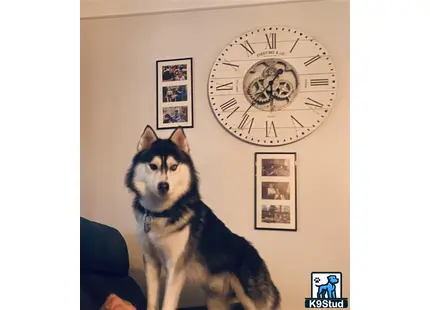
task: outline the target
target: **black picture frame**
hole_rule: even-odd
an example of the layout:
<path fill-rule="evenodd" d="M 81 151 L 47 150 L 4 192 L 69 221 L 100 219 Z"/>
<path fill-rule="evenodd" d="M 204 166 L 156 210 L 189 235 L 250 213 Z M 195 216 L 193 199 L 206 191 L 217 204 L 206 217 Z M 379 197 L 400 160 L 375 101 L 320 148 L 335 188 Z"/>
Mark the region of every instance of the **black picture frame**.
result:
<path fill-rule="evenodd" d="M 298 231 L 297 181 L 297 152 L 254 152 L 254 230 L 261 230 L 286 231 Z M 273 187 L 277 193 L 269 195 L 268 187 Z M 287 184 L 285 194 L 281 193 L 282 186 Z M 273 172 L 263 166 L 270 165 Z M 283 159 L 285 164 L 279 164 Z M 279 188 L 275 189 L 278 184 Z M 281 210 L 277 212 L 277 209 Z"/>
<path fill-rule="evenodd" d="M 193 57 L 187 57 L 181 58 L 156 60 L 156 124 L 157 130 L 172 129 L 179 127 L 186 128 L 194 128 L 194 112 L 193 99 L 194 95 L 193 84 Z"/>

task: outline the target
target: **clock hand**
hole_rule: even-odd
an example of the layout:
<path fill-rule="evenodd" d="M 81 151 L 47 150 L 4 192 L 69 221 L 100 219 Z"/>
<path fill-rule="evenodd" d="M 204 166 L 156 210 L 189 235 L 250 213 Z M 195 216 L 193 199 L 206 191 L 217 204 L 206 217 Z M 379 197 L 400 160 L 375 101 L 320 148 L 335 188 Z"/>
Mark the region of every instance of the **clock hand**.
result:
<path fill-rule="evenodd" d="M 273 112 L 273 98 L 274 100 L 273 95 L 273 83 L 270 88 L 270 111 Z"/>
<path fill-rule="evenodd" d="M 247 113 L 254 105 L 255 104 L 251 104 L 247 109 L 248 110 L 245 110 L 242 116 L 242 117 L 246 115 L 244 114 L 248 114 Z"/>
<path fill-rule="evenodd" d="M 268 88 L 271 87 L 271 94 L 273 90 L 273 85 L 274 81 L 278 76 L 284 72 L 284 70 L 280 69 L 278 69 L 274 77 L 262 91 L 256 93 L 257 97 L 261 96 L 264 92 L 265 93 Z"/>
<path fill-rule="evenodd" d="M 267 88 L 273 84 L 273 81 L 269 81 L 268 85 L 261 91 L 256 93 L 256 95 L 261 96 L 267 89 Z"/>
<path fill-rule="evenodd" d="M 266 91 L 266 90 L 269 86 L 273 88 L 273 84 L 275 79 L 281 74 L 284 72 L 282 69 L 278 69 L 274 77 L 271 81 L 269 81 L 268 85 L 264 88 L 262 92 Z"/>

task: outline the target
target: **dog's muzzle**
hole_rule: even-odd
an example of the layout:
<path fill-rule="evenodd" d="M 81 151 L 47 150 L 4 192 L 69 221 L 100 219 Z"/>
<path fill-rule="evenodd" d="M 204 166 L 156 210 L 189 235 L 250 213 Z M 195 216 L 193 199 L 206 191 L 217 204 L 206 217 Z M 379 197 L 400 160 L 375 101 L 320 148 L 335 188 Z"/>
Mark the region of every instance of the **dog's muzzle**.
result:
<path fill-rule="evenodd" d="M 160 195 L 162 196 L 166 195 L 169 189 L 169 184 L 166 182 L 161 182 L 158 184 L 158 188 L 157 188 Z"/>

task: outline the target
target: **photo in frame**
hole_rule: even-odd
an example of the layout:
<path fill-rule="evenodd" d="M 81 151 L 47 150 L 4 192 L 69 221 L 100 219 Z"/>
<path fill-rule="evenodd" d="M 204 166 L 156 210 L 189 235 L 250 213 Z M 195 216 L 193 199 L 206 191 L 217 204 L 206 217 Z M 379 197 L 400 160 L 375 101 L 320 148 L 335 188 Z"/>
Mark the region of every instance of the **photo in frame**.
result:
<path fill-rule="evenodd" d="M 273 153 L 257 152 L 254 159 L 255 175 L 255 216 L 255 229 L 268 230 L 274 230 L 297 231 L 297 178 L 296 153 Z"/>
<path fill-rule="evenodd" d="M 157 108 L 156 106 L 157 129 L 172 129 L 180 126 L 184 128 L 193 128 L 194 119 L 193 110 L 193 83 L 192 58 L 179 58 L 181 59 L 156 60 L 156 66 Z"/>

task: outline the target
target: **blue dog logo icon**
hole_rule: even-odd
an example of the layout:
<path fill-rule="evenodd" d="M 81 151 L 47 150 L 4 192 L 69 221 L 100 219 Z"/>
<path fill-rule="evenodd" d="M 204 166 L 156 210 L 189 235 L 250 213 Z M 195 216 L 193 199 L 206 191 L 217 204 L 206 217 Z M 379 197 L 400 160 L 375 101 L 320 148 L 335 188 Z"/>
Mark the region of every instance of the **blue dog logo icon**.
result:
<path fill-rule="evenodd" d="M 309 298 L 305 298 L 305 308 L 348 308 L 348 299 L 343 297 L 342 294 L 343 277 L 341 272 L 311 272 L 311 295 Z"/>
<path fill-rule="evenodd" d="M 317 298 L 337 298 L 336 295 L 336 284 L 339 283 L 339 279 L 334 275 L 329 275 L 327 278 L 327 283 L 322 285 L 315 284 L 318 288 Z"/>

